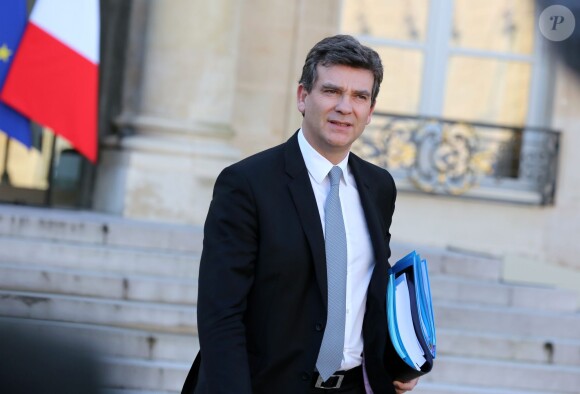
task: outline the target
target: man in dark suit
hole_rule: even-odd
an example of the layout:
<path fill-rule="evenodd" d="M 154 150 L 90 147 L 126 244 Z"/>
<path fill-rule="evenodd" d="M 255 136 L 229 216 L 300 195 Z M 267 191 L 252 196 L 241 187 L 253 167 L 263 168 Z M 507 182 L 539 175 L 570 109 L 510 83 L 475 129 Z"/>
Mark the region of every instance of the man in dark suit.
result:
<path fill-rule="evenodd" d="M 199 278 L 198 325 L 201 348 L 181 393 L 193 394 L 249 394 L 366 393 L 402 393 L 413 388 L 417 382 L 393 382 L 383 363 L 387 327 L 385 305 L 390 234 L 396 191 L 391 174 L 350 153 L 350 147 L 371 120 L 383 73 L 379 55 L 350 36 L 340 35 L 324 39 L 313 47 L 307 56 L 297 93 L 297 106 L 303 117 L 302 127 L 286 143 L 257 154 L 227 168 L 218 177 L 206 222 Z"/>

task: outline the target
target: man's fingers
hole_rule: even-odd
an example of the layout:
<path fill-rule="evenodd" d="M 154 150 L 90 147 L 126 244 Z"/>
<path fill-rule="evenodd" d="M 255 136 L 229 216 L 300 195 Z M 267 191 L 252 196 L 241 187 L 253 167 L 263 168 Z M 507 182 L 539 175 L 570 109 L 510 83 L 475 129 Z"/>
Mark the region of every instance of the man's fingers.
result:
<path fill-rule="evenodd" d="M 398 381 L 394 381 L 393 383 L 395 387 L 397 394 L 402 394 L 413 389 L 416 385 L 418 382 L 419 378 L 416 378 L 412 380 L 407 382 Z"/>

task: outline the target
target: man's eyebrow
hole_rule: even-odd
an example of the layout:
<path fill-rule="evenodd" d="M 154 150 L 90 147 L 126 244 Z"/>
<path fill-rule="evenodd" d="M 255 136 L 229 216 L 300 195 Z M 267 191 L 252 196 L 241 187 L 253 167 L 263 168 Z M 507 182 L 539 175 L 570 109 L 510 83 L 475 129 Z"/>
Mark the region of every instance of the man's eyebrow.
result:
<path fill-rule="evenodd" d="M 369 96 L 372 94 L 367 90 L 355 90 L 354 93 L 356 95 L 362 95 Z"/>
<path fill-rule="evenodd" d="M 343 90 L 340 86 L 332 84 L 333 83 L 323 83 L 321 87 L 323 89 L 331 89 L 340 91 L 344 91 Z M 370 91 L 369 91 L 365 89 L 361 90 L 355 90 L 353 93 L 356 95 L 364 95 L 369 96 L 371 95 Z"/>
<path fill-rule="evenodd" d="M 330 89 L 342 91 L 343 89 L 337 85 L 336 85 L 329 83 L 326 83 L 322 84 L 321 88 L 326 89 Z"/>

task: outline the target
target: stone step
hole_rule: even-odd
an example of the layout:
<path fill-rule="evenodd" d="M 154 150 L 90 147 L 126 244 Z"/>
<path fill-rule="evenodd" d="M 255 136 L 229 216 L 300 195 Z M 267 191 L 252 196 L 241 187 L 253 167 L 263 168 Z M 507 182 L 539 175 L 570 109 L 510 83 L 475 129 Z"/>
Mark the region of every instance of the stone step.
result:
<path fill-rule="evenodd" d="M 30 238 L 4 235 L 0 235 L 0 262 L 13 263 L 30 263 L 65 268 L 73 268 L 119 272 L 174 276 L 196 276 L 198 272 L 200 251 L 180 251 L 180 249 L 150 250 L 128 246 L 113 245 L 109 243 L 101 244 L 96 243 L 90 244 L 66 240 L 54 240 L 42 238 Z M 501 263 L 496 260 L 477 258 L 439 250 L 432 250 L 426 256 L 428 260 L 430 276 L 434 277 L 439 275 L 491 280 L 498 280 L 499 276 L 492 272 L 500 270 Z"/>
<path fill-rule="evenodd" d="M 161 277 L 157 275 L 146 275 L 114 271 L 113 272 L 55 267 L 42 265 L 0 263 L 0 288 L 5 289 L 63 294 L 131 300 L 187 304 L 197 303 L 197 279 L 191 275 L 179 277 Z M 576 296 L 568 290 L 502 284 L 434 274 L 431 278 L 432 294 L 435 300 L 455 301 L 502 306 L 509 306 L 551 310 L 576 311 Z M 177 265 L 186 264 L 178 261 Z"/>
<path fill-rule="evenodd" d="M 451 357 L 441 357 L 432 372 L 421 378 L 420 388 L 417 392 L 443 392 L 434 390 L 456 386 L 456 390 L 451 392 L 459 393 L 462 387 L 471 387 L 473 391 L 466 391 L 465 394 L 474 393 L 518 394 L 523 393 L 577 393 L 580 386 L 580 368 L 508 362 L 478 360 L 465 358 Z M 190 367 L 189 363 L 166 362 L 135 359 L 106 357 L 104 361 L 106 376 L 106 387 L 121 389 L 134 389 L 179 391 Z"/>
<path fill-rule="evenodd" d="M 145 391 L 141 390 L 121 389 L 111 389 L 105 388 L 100 391 L 100 393 L 105 394 L 180 394 L 180 391 Z"/>
<path fill-rule="evenodd" d="M 75 269 L 59 268 L 44 266 L 17 264 L 0 264 L 0 289 L 49 293 L 89 297 L 107 298 L 127 300 L 194 305 L 197 301 L 197 279 L 191 278 L 177 278 L 139 275 Z"/>
<path fill-rule="evenodd" d="M 144 329 L 157 331 L 196 334 L 196 308 L 192 306 L 171 305 L 165 304 L 117 300 L 28 292 L 0 290 L 0 316 L 63 321 Z"/>
<path fill-rule="evenodd" d="M 24 325 L 35 332 L 62 338 L 84 344 L 99 354 L 111 357 L 117 357 L 136 358 L 150 360 L 161 360 L 191 363 L 199 350 L 199 341 L 197 335 L 189 334 L 172 333 L 96 325 L 92 324 L 64 322 L 45 320 L 0 317 L 0 324 L 7 325 Z"/>
<path fill-rule="evenodd" d="M 33 240 L 19 237 L 0 236 L 0 262 L 11 264 L 23 264 L 28 265 L 32 263 L 36 266 L 62 268 L 78 269 L 129 274 L 141 274 L 159 276 L 185 277 L 192 278 L 197 277 L 200 254 L 195 252 L 163 251 L 105 245 L 92 245 L 68 242 L 61 242 L 38 239 Z"/>
<path fill-rule="evenodd" d="M 118 249 L 131 248 L 152 251 L 186 251 L 194 253 L 198 257 L 201 252 L 203 233 L 202 227 L 133 220 L 99 213 L 0 205 L 0 240 L 6 237 L 6 242 L 0 245 L 0 261 L 11 262 L 20 262 L 22 258 L 40 263 L 58 256 L 60 251 L 70 252 L 65 245 L 72 244 L 77 245 L 76 251 L 82 253 L 99 254 L 93 257 L 102 261 L 108 259 L 108 249 L 113 246 L 113 253 Z M 439 273 L 497 281 L 500 277 L 502 264 L 498 259 L 435 248 L 423 247 L 419 251 L 428 261 L 431 274 Z M 394 262 L 412 249 L 409 245 L 392 243 L 393 257 L 390 262 Z M 82 249 L 77 246 L 107 246 L 106 250 L 95 250 L 95 248 Z M 24 239 L 10 248 L 3 247 L 18 238 Z M 73 253 L 71 257 L 79 263 L 79 254 Z M 33 241 L 40 242 L 33 247 L 25 241 Z M 57 242 L 57 246 L 49 247 L 47 243 Z"/>
<path fill-rule="evenodd" d="M 200 252 L 203 236 L 202 227 L 171 224 L 140 220 L 129 219 L 106 214 L 84 211 L 74 211 L 5 205 L 0 205 L 0 236 L 6 236 L 69 242 L 150 249 L 173 250 Z"/>
<path fill-rule="evenodd" d="M 35 326 L 41 331 L 63 335 L 67 338 L 78 338 L 78 340 L 92 345 L 105 355 L 112 356 L 191 362 L 199 349 L 199 342 L 197 336 L 186 334 L 172 334 L 160 332 L 101 326 L 78 323 L 17 319 L 4 319 L 0 318 L 0 322 L 25 323 L 30 326 Z M 485 359 L 510 360 L 560 365 L 580 365 L 580 341 L 549 339 L 541 337 L 531 337 L 511 336 L 478 332 L 474 333 L 458 330 L 441 329 L 437 331 L 438 351 L 439 356 L 459 356 Z"/>
<path fill-rule="evenodd" d="M 580 387 L 580 367 L 547 365 L 530 363 L 476 359 L 460 357 L 444 356 L 437 359 L 433 371 L 422 378 L 423 382 L 443 383 L 453 385 L 465 385 L 486 388 L 497 388 L 522 391 L 535 390 L 542 393 L 551 392 L 572 393 L 577 394 Z"/>
<path fill-rule="evenodd" d="M 562 394 L 562 392 L 550 391 L 544 391 L 546 390 L 539 391 L 526 389 L 525 391 L 490 387 L 481 387 L 461 385 L 456 385 L 428 382 L 420 380 L 419 384 L 412 390 L 412 394 Z"/>
<path fill-rule="evenodd" d="M 437 327 L 441 329 L 455 329 L 478 333 L 488 333 L 507 334 L 519 336 L 541 336 L 550 339 L 580 339 L 580 314 L 559 312 L 543 311 L 524 308 L 476 305 L 466 303 L 462 304 L 443 301 L 434 303 L 434 316 Z"/>
<path fill-rule="evenodd" d="M 437 334 L 437 342 L 438 354 L 486 359 L 522 361 L 548 364 L 571 365 L 580 366 L 580 340 L 565 340 L 557 338 L 552 338 L 533 336 L 524 337 L 520 335 L 505 335 L 489 333 L 446 329 L 438 329 Z"/>
<path fill-rule="evenodd" d="M 457 252 L 439 248 L 421 246 L 417 251 L 427 262 L 430 276 L 440 274 L 493 281 L 499 281 L 502 273 L 502 262 L 497 258 Z M 408 244 L 392 242 L 391 245 L 392 256 L 388 261 L 392 264 L 416 248 Z"/>
<path fill-rule="evenodd" d="M 163 361 L 156 361 L 136 359 L 107 357 L 103 359 L 105 382 L 105 387 L 113 389 L 126 389 L 158 391 L 181 391 L 184 382 L 190 367 L 192 363 L 183 363 Z"/>
<path fill-rule="evenodd" d="M 578 306 L 576 293 L 570 290 L 533 286 L 527 286 L 478 280 L 446 275 L 434 274 L 430 278 L 432 297 L 438 301 L 442 300 L 512 307 L 575 312 Z"/>

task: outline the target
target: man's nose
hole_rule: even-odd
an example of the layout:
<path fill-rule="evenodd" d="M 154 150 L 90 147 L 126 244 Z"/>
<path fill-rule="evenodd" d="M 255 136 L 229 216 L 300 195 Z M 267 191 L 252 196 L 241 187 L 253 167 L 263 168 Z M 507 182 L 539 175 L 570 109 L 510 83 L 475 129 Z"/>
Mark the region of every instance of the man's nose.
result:
<path fill-rule="evenodd" d="M 352 106 L 350 98 L 348 95 L 343 94 L 338 98 L 338 102 L 336 103 L 335 110 L 340 113 L 348 113 L 352 112 Z"/>

